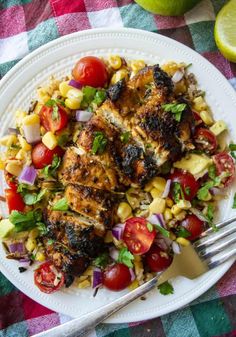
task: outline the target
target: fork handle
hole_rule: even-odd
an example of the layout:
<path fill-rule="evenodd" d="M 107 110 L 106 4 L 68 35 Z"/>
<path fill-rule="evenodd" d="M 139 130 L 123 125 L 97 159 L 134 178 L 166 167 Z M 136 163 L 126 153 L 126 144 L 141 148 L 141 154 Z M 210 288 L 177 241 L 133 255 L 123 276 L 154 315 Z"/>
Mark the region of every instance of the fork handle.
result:
<path fill-rule="evenodd" d="M 150 280 L 129 293 L 106 305 L 94 311 L 84 315 L 79 318 L 70 321 L 64 324 L 38 334 L 34 335 L 34 337 L 80 337 L 84 336 L 88 333 L 100 323 L 102 322 L 114 313 L 118 311 L 136 299 L 145 294 L 152 289 L 157 285 L 158 278 L 161 273 L 158 273 L 155 277 Z"/>

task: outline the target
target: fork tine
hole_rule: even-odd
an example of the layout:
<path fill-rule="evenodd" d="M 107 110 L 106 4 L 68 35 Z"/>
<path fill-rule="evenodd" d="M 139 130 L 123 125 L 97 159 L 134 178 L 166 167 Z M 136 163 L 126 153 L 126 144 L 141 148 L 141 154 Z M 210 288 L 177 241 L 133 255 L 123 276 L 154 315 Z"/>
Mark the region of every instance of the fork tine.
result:
<path fill-rule="evenodd" d="M 215 225 L 216 228 L 219 229 L 223 228 L 228 225 L 234 222 L 236 222 L 236 217 L 231 217 L 233 218 L 228 219 L 218 223 L 218 224 Z M 204 237 L 212 233 L 214 233 L 214 229 L 211 227 L 209 228 L 201 234 L 201 237 Z"/>
<path fill-rule="evenodd" d="M 224 240 L 224 241 L 214 245 L 212 245 L 208 248 L 204 248 L 198 252 L 199 257 L 205 259 L 206 259 L 215 255 L 221 252 L 225 248 L 235 243 L 236 243 L 236 236 L 229 238 L 228 240 Z"/>
<path fill-rule="evenodd" d="M 194 242 L 193 245 L 197 250 L 201 250 L 204 249 L 213 244 L 219 240 L 226 237 L 227 236 L 236 232 L 236 227 L 229 227 L 224 230 L 220 230 L 220 231 L 208 236 Z"/>
<path fill-rule="evenodd" d="M 231 258 L 236 256 L 236 248 L 235 246 L 232 250 L 228 251 L 223 254 L 219 254 L 215 255 L 215 259 L 214 257 L 210 257 L 210 258 L 205 260 L 205 261 L 207 264 L 209 269 L 212 269 L 220 265 L 225 262 Z"/>

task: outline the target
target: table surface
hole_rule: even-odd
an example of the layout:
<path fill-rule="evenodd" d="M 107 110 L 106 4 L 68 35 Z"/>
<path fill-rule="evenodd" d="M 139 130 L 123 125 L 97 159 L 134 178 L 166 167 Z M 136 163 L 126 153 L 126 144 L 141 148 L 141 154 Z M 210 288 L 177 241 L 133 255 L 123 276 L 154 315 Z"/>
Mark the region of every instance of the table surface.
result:
<path fill-rule="evenodd" d="M 61 36 L 80 30 L 102 27 L 128 27 L 142 29 L 165 35 L 183 43 L 199 52 L 217 67 L 226 77 L 236 90 L 236 65 L 227 61 L 218 51 L 213 36 L 215 16 L 226 1 L 222 0 L 204 0 L 191 11 L 180 17 L 162 17 L 145 11 L 131 0 L 79 0 L 75 1 L 67 0 L 0 0 L 0 78 L 4 76 L 21 58 L 42 45 Z M 206 293 L 183 309 L 161 317 L 143 322 L 124 324 L 101 324 L 91 333 L 90 337 L 196 337 L 211 337 L 215 336 L 228 337 L 236 336 L 236 263 L 219 282 Z M 0 337 L 27 337 L 70 320 L 70 317 L 52 311 L 36 303 L 17 289 L 0 273 Z"/>

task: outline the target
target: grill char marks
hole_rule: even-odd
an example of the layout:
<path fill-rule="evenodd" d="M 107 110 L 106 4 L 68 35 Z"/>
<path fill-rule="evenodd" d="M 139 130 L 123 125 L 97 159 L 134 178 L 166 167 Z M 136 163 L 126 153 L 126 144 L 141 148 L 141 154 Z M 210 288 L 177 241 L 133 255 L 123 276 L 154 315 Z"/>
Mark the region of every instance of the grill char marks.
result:
<path fill-rule="evenodd" d="M 106 228 L 112 227 L 114 220 L 113 218 L 114 214 L 115 195 L 111 195 L 111 193 L 101 190 L 96 189 L 89 187 L 78 185 L 74 185 L 70 184 L 66 187 L 65 194 L 66 198 L 71 209 L 76 212 L 90 219 L 95 221 L 101 225 L 101 229 Z"/>
<path fill-rule="evenodd" d="M 154 67 L 153 65 L 153 76 L 154 82 L 157 88 L 166 92 L 167 95 L 169 95 L 173 93 L 173 83 L 171 79 L 168 74 L 159 67 L 159 65 L 155 65 Z"/>

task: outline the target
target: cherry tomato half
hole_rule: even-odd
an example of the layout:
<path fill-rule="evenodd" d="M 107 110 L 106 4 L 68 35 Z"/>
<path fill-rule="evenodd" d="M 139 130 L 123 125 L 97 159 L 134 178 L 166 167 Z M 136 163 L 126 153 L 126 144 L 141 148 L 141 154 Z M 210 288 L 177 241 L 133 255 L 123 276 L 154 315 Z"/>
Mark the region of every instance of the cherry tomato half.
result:
<path fill-rule="evenodd" d="M 11 189 L 16 191 L 17 189 L 17 184 L 16 177 L 11 174 L 5 170 L 4 169 L 4 174 L 5 180 L 7 184 Z"/>
<path fill-rule="evenodd" d="M 120 291 L 126 288 L 131 282 L 131 274 L 128 267 L 126 265 L 119 263 L 116 264 L 111 266 L 106 270 L 104 271 L 103 276 L 103 283 L 105 287 L 113 291 Z"/>
<path fill-rule="evenodd" d="M 150 248 L 153 242 L 156 235 L 156 233 L 154 229 L 150 232 L 147 227 L 147 223 L 148 223 L 146 219 L 137 217 L 134 217 L 127 220 L 126 221 L 123 235 L 123 239 L 126 244 L 128 248 L 133 254 L 140 255 L 146 253 Z"/>
<path fill-rule="evenodd" d="M 203 121 L 200 116 L 199 113 L 198 113 L 194 111 L 193 112 L 194 119 L 195 121 L 195 125 L 197 125 L 197 126 L 203 123 Z"/>
<path fill-rule="evenodd" d="M 32 158 L 33 165 L 34 165 L 36 169 L 41 169 L 48 165 L 52 164 L 53 156 L 56 155 L 60 157 L 61 157 L 64 155 L 64 151 L 61 147 L 57 146 L 52 150 L 48 149 L 43 143 L 38 143 L 33 149 L 31 154 Z"/>
<path fill-rule="evenodd" d="M 205 128 L 198 128 L 195 133 L 194 138 L 196 145 L 197 149 L 200 150 L 207 152 L 208 154 L 212 154 L 216 151 L 217 145 L 217 140 L 215 135 L 209 130 Z"/>
<path fill-rule="evenodd" d="M 54 133 L 61 130 L 67 126 L 68 122 L 68 116 L 66 111 L 59 105 L 55 105 L 55 106 L 57 110 L 56 112 L 53 112 L 54 107 L 49 107 L 44 105 L 41 109 L 39 114 L 40 118 L 40 122 L 43 127 L 48 131 L 52 131 Z"/>
<path fill-rule="evenodd" d="M 186 238 L 189 240 L 194 240 L 199 237 L 199 236 L 204 230 L 204 222 L 198 218 L 198 217 L 193 214 L 189 215 L 187 215 L 185 219 L 179 224 L 192 234 Z"/>
<path fill-rule="evenodd" d="M 16 210 L 21 212 L 24 210 L 25 206 L 25 204 L 21 195 L 21 194 L 16 192 L 16 190 L 12 189 L 5 189 L 5 195 L 7 204 L 9 211 L 10 214 L 12 212 L 10 211 Z"/>
<path fill-rule="evenodd" d="M 179 170 L 175 170 L 169 177 L 171 179 L 172 183 L 177 182 L 180 184 L 185 198 L 186 200 L 191 201 L 196 195 L 199 188 L 199 184 L 191 173 Z M 173 185 L 170 192 L 172 199 L 174 196 L 173 189 Z M 180 197 L 181 199 L 181 194 Z"/>
<path fill-rule="evenodd" d="M 171 256 L 167 255 L 167 253 L 162 251 L 158 246 L 154 244 L 151 248 L 146 255 L 145 259 L 147 264 L 151 270 L 151 271 L 155 272 L 159 272 L 165 270 L 171 264 L 173 259 Z"/>
<path fill-rule="evenodd" d="M 235 165 L 234 161 L 231 156 L 227 153 L 226 152 L 222 152 L 213 156 L 213 160 L 216 166 L 216 172 L 218 176 L 224 172 L 225 172 L 229 174 L 229 176 L 224 179 L 223 180 L 224 187 L 226 187 L 230 185 L 233 181 L 235 177 Z"/>
<path fill-rule="evenodd" d="M 98 58 L 93 56 L 88 56 L 82 58 L 77 62 L 72 71 L 72 74 L 76 81 L 80 82 L 82 85 L 86 85 L 94 87 L 104 87 L 108 79 L 108 74 L 104 62 Z"/>
<path fill-rule="evenodd" d="M 51 261 L 49 261 L 42 264 L 35 270 L 34 275 L 34 281 L 36 286 L 43 292 L 49 294 L 54 292 L 58 290 L 64 285 L 65 277 L 63 273 L 58 271 Z"/>

